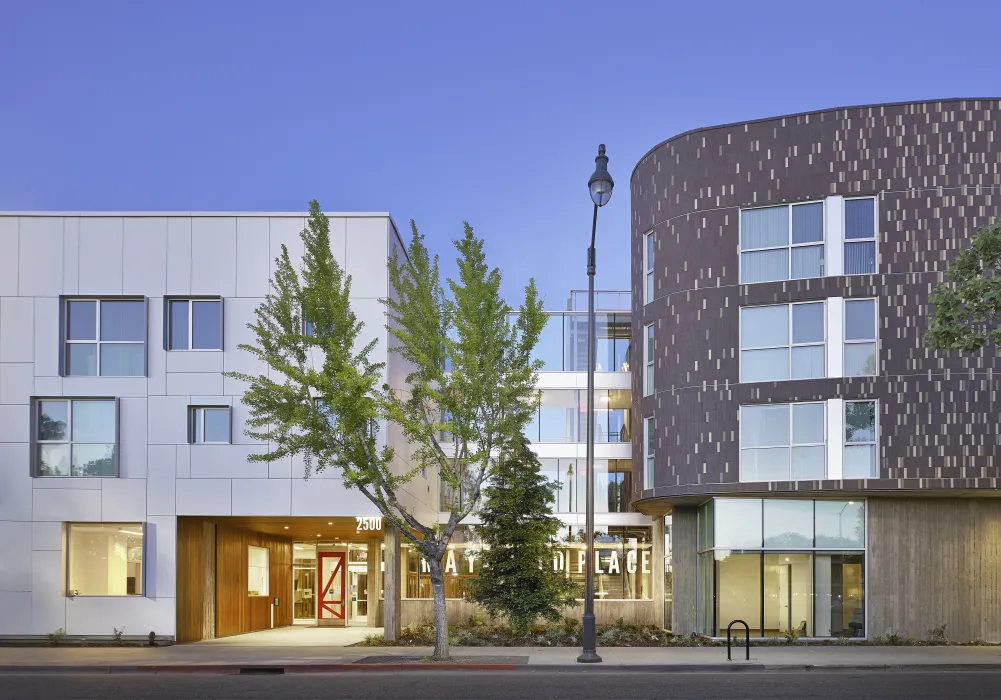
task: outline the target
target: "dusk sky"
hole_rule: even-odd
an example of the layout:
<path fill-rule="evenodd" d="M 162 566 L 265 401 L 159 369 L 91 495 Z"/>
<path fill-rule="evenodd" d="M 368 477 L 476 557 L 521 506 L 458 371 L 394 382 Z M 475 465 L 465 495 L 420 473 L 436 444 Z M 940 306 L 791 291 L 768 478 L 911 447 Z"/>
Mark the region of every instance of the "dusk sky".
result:
<path fill-rule="evenodd" d="M 916 99 L 1001 96 L 997 27 L 1001 25 L 1001 1 L 964 0 L 957 12 L 938 12 L 935 4 L 910 1 L 824 2 L 483 2 L 56 2 L 3 0 L 0 4 L 0 210 L 304 210 L 313 197 L 328 211 L 389 211 L 407 239 L 412 218 L 452 269 L 450 243 L 467 219 L 487 242 L 490 263 L 502 267 L 511 301 L 529 276 L 535 276 L 552 309 L 564 306 L 568 289 L 586 288 L 585 255 L 592 214 L 586 186 L 598 143 L 606 143 L 616 187 L 611 203 L 599 213 L 598 288 L 628 288 L 629 176 L 646 151 L 674 134 L 697 127 L 837 106 Z"/>

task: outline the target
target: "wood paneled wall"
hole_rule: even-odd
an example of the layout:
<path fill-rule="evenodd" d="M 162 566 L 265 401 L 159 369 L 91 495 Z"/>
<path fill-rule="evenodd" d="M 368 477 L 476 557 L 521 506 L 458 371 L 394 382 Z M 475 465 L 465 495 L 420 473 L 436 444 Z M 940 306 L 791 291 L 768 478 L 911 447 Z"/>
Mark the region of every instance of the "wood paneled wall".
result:
<path fill-rule="evenodd" d="M 203 639 L 204 631 L 204 592 L 205 584 L 203 523 L 201 519 L 181 517 L 177 519 L 177 572 L 176 595 L 176 642 L 191 642 Z"/>
<path fill-rule="evenodd" d="M 274 608 L 274 627 L 288 626 L 292 624 L 291 578 L 292 574 L 292 540 L 217 524 L 216 544 L 217 558 L 216 608 L 216 636 L 221 637 L 271 628 L 271 609 L 274 597 L 279 598 L 279 605 Z M 270 579 L 268 596 L 248 596 L 248 550 L 250 546 L 267 547 L 269 552 Z"/>
<path fill-rule="evenodd" d="M 1001 642 L 1001 499 L 988 498 L 960 499 L 930 498 L 926 499 L 870 498 L 868 502 L 868 546 L 867 557 L 869 637 L 895 633 L 926 640 L 937 626 L 946 625 L 945 632 L 949 638 L 960 641 L 983 639 L 990 642 Z"/>
<path fill-rule="evenodd" d="M 212 539 L 205 536 L 206 522 L 201 518 L 180 517 L 177 526 L 177 642 L 198 641 L 207 638 L 205 615 L 214 613 L 214 636 L 220 637 L 267 629 L 272 626 L 271 609 L 274 597 L 280 598 L 274 612 L 274 627 L 292 625 L 292 540 L 216 523 L 214 528 L 215 572 L 206 571 L 206 547 L 211 547 Z M 270 580 L 268 597 L 248 596 L 248 546 L 268 547 L 269 553 Z M 206 582 L 214 575 L 214 600 L 206 601 Z"/>

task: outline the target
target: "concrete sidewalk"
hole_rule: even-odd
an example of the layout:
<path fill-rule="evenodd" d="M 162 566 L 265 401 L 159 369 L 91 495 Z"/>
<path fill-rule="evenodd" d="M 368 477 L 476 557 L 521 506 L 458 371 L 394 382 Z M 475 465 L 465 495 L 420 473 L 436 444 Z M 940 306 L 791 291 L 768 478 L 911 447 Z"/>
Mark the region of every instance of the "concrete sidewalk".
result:
<path fill-rule="evenodd" d="M 487 663 L 499 670 L 628 670 L 698 672 L 817 669 L 822 670 L 982 670 L 1001 671 L 1001 647 L 751 647 L 751 661 L 744 661 L 743 650 L 734 649 L 734 662 L 726 661 L 726 648 L 600 648 L 603 664 L 585 666 L 576 663 L 577 648 L 453 647 L 451 654 L 464 662 L 444 667 L 450 670 L 465 668 L 484 670 Z M 212 642 L 152 648 L 10 648 L 0 647 L 0 672 L 202 672 L 232 673 L 260 671 L 289 672 L 375 671 L 380 670 L 426 670 L 428 664 L 413 663 L 413 659 L 431 655 L 431 648 L 358 648 L 252 646 Z M 383 657 L 380 663 L 357 663 L 366 657 Z M 504 663 L 494 663 L 502 656 Z"/>

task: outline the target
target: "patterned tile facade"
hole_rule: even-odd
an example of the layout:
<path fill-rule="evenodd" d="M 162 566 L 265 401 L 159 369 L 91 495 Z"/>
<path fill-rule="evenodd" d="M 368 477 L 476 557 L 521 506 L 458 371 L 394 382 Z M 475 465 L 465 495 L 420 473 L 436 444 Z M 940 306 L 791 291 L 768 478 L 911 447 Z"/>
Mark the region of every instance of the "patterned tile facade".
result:
<path fill-rule="evenodd" d="M 1001 358 L 993 347 L 969 357 L 930 352 L 924 346 L 928 295 L 973 232 L 1001 214 L 1001 99 L 909 103 L 846 108 L 697 130 L 670 139 L 648 152 L 632 173 L 631 267 L 634 345 L 640 348 L 644 325 L 655 323 L 655 396 L 642 397 L 642 363 L 633 363 L 634 415 L 656 417 L 654 490 L 636 481 L 635 499 L 652 499 L 759 490 L 805 492 L 834 489 L 863 492 L 990 488 L 1001 486 L 1001 433 L 998 396 L 1001 385 Z M 879 478 L 865 481 L 744 484 L 738 482 L 738 406 L 742 404 L 829 399 L 879 399 Z M 877 377 L 739 384 L 739 307 L 750 304 L 824 299 L 830 296 L 879 298 L 879 373 Z M 878 274 L 739 285 L 739 207 L 813 200 L 833 195 L 878 197 Z M 653 231 L 655 239 L 655 294 L 652 303 L 643 306 L 643 234 Z M 642 464 L 641 436 L 634 432 L 634 464 Z"/>

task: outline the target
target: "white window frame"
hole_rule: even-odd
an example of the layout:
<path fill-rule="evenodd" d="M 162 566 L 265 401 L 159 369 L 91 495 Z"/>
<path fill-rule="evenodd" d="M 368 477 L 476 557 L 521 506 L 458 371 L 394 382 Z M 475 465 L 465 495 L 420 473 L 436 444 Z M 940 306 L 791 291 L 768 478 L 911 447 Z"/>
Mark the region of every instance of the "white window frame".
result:
<path fill-rule="evenodd" d="M 654 261 L 651 248 L 655 241 L 653 230 L 643 235 L 644 284 L 644 304 L 648 304 L 652 302 L 654 298 Z"/>
<path fill-rule="evenodd" d="M 842 252 L 843 266 L 842 273 L 846 276 L 852 276 L 878 274 L 879 264 L 878 231 L 879 225 L 878 197 L 873 196 L 866 196 L 864 197 L 846 197 L 843 201 L 842 224 L 844 228 L 842 232 Z M 847 218 L 846 213 L 848 201 L 871 200 L 873 204 L 873 229 L 871 238 L 847 238 Z M 874 246 L 874 268 L 871 272 L 851 273 L 847 272 L 847 248 L 851 243 L 873 242 Z"/>
<path fill-rule="evenodd" d="M 796 279 L 814 279 L 809 277 L 797 278 L 792 277 L 792 267 L 793 263 L 792 248 L 818 246 L 823 249 L 820 278 L 826 276 L 826 247 L 828 235 L 827 226 L 827 204 L 826 199 L 819 199 L 792 203 L 767 205 L 752 207 L 741 207 L 738 212 L 738 276 L 739 284 L 761 284 L 770 282 L 789 281 Z M 784 207 L 788 209 L 788 241 L 787 245 L 746 249 L 742 248 L 742 213 L 746 211 L 775 208 Z M 787 272 L 787 276 L 779 280 L 769 280 L 765 282 L 743 282 L 743 253 L 789 249 Z M 823 226 L 822 238 L 818 241 L 803 243 L 793 243 L 793 221 L 792 208 L 799 205 L 818 204 L 823 205 L 824 211 L 822 218 Z"/>
<path fill-rule="evenodd" d="M 223 297 L 181 297 L 169 297 L 165 299 L 165 349 L 169 352 L 222 352 L 224 347 L 224 316 Z M 194 302 L 217 302 L 219 306 L 219 348 L 193 348 L 193 306 Z M 179 302 L 186 302 L 187 308 L 187 347 L 172 348 L 172 324 L 173 304 Z"/>
<path fill-rule="evenodd" d="M 651 441 L 655 439 L 655 420 L 654 416 L 646 416 L 643 422 L 643 448 L 644 462 L 643 466 L 644 470 L 644 490 L 650 489 L 654 488 L 654 452 L 651 446 Z"/>
<path fill-rule="evenodd" d="M 644 326 L 643 352 L 644 358 L 643 389 L 643 396 L 649 396 L 655 393 L 654 359 L 655 349 L 655 324 L 651 323 Z"/>
<path fill-rule="evenodd" d="M 824 378 L 826 374 L 828 349 L 827 344 L 829 335 L 827 325 L 827 299 L 775 304 L 759 304 L 740 307 L 740 316 L 738 320 L 739 350 L 740 355 L 739 370 L 740 383 L 759 383 L 775 381 L 793 381 L 814 380 Z M 787 330 L 788 344 L 784 345 L 744 347 L 742 337 L 742 316 L 745 309 L 756 309 L 768 307 L 787 307 Z M 769 350 L 788 349 L 788 373 L 786 378 L 779 379 L 745 380 L 743 376 L 743 356 L 745 351 Z M 821 342 L 794 343 L 793 338 L 793 306 L 820 304 L 823 310 L 824 337 Z M 824 375 L 820 377 L 793 378 L 793 348 L 812 347 L 822 346 L 824 350 Z"/>
<path fill-rule="evenodd" d="M 115 397 L 89 397 L 42 396 L 31 398 L 31 460 L 31 475 L 35 478 L 84 478 L 88 479 L 105 478 L 118 478 L 120 470 L 119 400 Z M 73 403 L 78 402 L 100 402 L 113 403 L 114 409 L 114 451 L 113 455 L 114 473 L 110 475 L 74 475 L 72 464 L 74 445 L 106 445 L 106 442 L 73 441 Z M 39 433 L 40 410 L 42 402 L 63 402 L 67 404 L 67 415 L 66 440 L 40 440 Z M 68 445 L 70 454 L 69 475 L 41 475 L 40 445 L 62 445 Z"/>
<path fill-rule="evenodd" d="M 844 347 L 842 354 L 842 377 L 855 377 L 878 376 L 879 372 L 879 322 L 880 318 L 878 298 L 872 297 L 864 297 L 860 298 L 843 298 L 844 309 L 842 315 L 842 343 Z M 870 340 L 847 339 L 847 318 L 848 314 L 847 307 L 851 302 L 873 301 L 874 310 L 874 337 Z M 874 347 L 874 372 L 870 374 L 858 374 L 848 375 L 847 370 L 847 345 L 867 345 L 871 343 Z"/>
<path fill-rule="evenodd" d="M 787 473 L 788 477 L 782 481 L 810 481 L 814 479 L 793 479 L 792 472 L 793 449 L 797 447 L 824 447 L 824 479 L 829 474 L 829 451 L 827 447 L 828 437 L 827 401 L 808 401 L 786 402 L 741 405 L 738 409 L 738 478 L 741 483 L 756 483 L 744 479 L 743 468 L 743 455 L 745 450 L 758 450 L 784 448 L 788 450 Z M 750 408 L 777 407 L 786 405 L 788 413 L 788 420 L 789 440 L 787 444 L 763 445 L 745 447 L 743 441 L 743 416 L 745 409 Z M 824 415 L 822 422 L 824 433 L 823 442 L 799 443 L 794 442 L 793 405 L 819 405 L 823 407 Z"/>
<path fill-rule="evenodd" d="M 80 297 L 68 296 L 62 298 L 62 313 L 63 317 L 62 330 L 62 377 L 146 377 L 148 373 L 147 351 L 145 347 L 147 339 L 148 311 L 145 297 Z M 113 302 L 141 302 L 143 306 L 143 340 L 138 341 L 112 340 L 101 340 L 101 315 L 102 305 L 104 301 Z M 115 375 L 101 374 L 102 345 L 126 345 L 143 345 L 143 370 L 141 374 L 135 375 Z M 69 339 L 68 335 L 70 319 L 69 306 L 70 302 L 95 302 L 95 336 L 94 340 Z M 68 345 L 96 345 L 95 371 L 93 375 L 70 374 L 70 361 Z"/>
<path fill-rule="evenodd" d="M 879 448 L 879 426 L 880 408 L 878 399 L 857 399 L 843 401 L 843 434 L 841 438 L 842 456 L 843 464 L 848 464 L 845 455 L 848 446 L 860 446 L 873 445 L 875 448 L 875 462 L 872 466 L 874 473 L 870 473 L 868 477 L 860 477 L 865 479 L 872 479 L 879 478 L 880 459 Z M 869 441 L 855 442 L 849 442 L 847 438 L 847 415 L 849 404 L 854 404 L 856 403 L 872 403 L 874 406 L 874 417 L 873 440 Z M 859 477 L 845 477 L 843 478 L 858 479 Z"/>
<path fill-rule="evenodd" d="M 232 407 L 227 405 L 195 405 L 189 406 L 188 427 L 188 440 L 189 444 L 232 444 Z M 229 428 L 228 433 L 228 439 L 224 441 L 205 440 L 205 411 L 226 411 Z M 202 440 L 197 439 L 200 433 Z"/>

